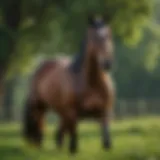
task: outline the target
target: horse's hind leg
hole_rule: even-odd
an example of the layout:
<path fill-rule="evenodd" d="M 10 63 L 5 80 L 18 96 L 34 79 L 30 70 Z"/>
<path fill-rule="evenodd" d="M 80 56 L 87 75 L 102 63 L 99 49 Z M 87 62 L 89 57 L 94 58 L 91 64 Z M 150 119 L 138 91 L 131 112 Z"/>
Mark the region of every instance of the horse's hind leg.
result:
<path fill-rule="evenodd" d="M 56 145 L 59 147 L 57 148 L 62 148 L 63 143 L 64 139 L 64 134 L 66 130 L 66 128 L 64 120 L 61 120 L 60 125 L 56 133 L 55 140 L 56 138 Z"/>
<path fill-rule="evenodd" d="M 69 150 L 71 154 L 73 154 L 77 152 L 77 148 L 78 144 L 77 145 L 78 140 L 77 133 L 77 117 L 75 112 L 70 111 L 70 113 L 66 120 L 67 129 L 68 131 L 70 140 L 69 141 Z"/>
<path fill-rule="evenodd" d="M 77 141 L 78 143 L 77 135 L 76 127 L 78 127 L 76 125 L 78 124 L 74 121 L 70 123 L 68 127 L 70 128 L 68 128 L 69 130 L 70 141 L 69 144 L 70 142 L 69 146 L 70 152 L 73 154 L 77 152 Z"/>
<path fill-rule="evenodd" d="M 34 144 L 39 147 L 40 147 L 42 140 L 43 132 L 42 134 L 43 129 L 43 125 L 45 110 L 44 105 L 38 101 L 33 101 L 30 99 L 28 99 L 25 107 L 24 126 L 24 135 L 27 141 L 28 141 Z"/>

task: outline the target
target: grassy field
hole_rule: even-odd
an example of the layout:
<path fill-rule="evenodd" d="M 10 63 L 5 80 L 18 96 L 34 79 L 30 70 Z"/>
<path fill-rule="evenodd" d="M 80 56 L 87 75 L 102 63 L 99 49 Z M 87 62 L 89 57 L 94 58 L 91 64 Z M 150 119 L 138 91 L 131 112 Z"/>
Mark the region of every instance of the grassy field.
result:
<path fill-rule="evenodd" d="M 101 148 L 99 126 L 95 123 L 91 123 L 81 124 L 79 127 L 79 153 L 73 157 L 68 154 L 66 143 L 64 149 L 60 151 L 56 148 L 54 143 L 53 138 L 54 127 L 48 125 L 45 132 L 45 137 L 43 149 L 39 150 L 35 150 L 34 148 L 28 147 L 25 146 L 21 136 L 21 129 L 20 125 L 16 124 L 0 124 L 0 160 L 54 160 L 52 159 L 59 160 L 71 160 L 69 159 L 78 160 L 160 160 L 160 118 L 154 117 L 150 118 L 144 118 L 133 120 L 128 120 L 113 122 L 112 126 L 112 130 L 113 148 L 111 151 L 107 152 Z"/>

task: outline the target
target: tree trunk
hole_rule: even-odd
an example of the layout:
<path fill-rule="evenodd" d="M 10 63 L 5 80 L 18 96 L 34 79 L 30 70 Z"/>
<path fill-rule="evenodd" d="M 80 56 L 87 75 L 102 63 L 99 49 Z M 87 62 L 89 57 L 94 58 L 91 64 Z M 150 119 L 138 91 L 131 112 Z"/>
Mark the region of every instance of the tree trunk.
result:
<path fill-rule="evenodd" d="M 7 70 L 8 72 L 8 67 L 11 58 L 16 51 L 16 45 L 18 38 L 18 30 L 20 26 L 21 18 L 21 10 L 22 0 L 15 0 L 11 1 L 4 1 L 2 9 L 2 13 L 4 21 L 6 27 L 4 28 L 0 28 L 0 35 L 4 35 L 0 37 L 0 46 L 2 47 L 0 50 L 0 95 L 2 107 L 5 107 L 1 110 L 3 110 L 5 114 L 5 119 L 7 119 L 9 120 L 12 113 L 11 106 L 12 108 L 12 98 L 11 98 L 13 94 L 12 92 L 13 90 L 13 86 L 12 81 L 5 82 L 4 80 Z M 4 103 L 3 101 L 4 99 Z"/>
<path fill-rule="evenodd" d="M 2 103 L 3 107 L 3 120 L 6 121 L 10 121 L 14 119 L 13 111 L 14 99 L 14 89 L 16 81 L 16 78 L 12 78 L 14 79 L 11 79 L 5 82 L 5 87 L 3 101 L 3 105 Z"/>

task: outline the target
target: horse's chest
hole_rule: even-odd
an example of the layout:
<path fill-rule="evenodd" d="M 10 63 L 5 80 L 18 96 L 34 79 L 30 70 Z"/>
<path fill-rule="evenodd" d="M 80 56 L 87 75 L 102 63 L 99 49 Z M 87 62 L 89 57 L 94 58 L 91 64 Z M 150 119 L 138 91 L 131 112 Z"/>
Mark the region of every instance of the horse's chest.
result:
<path fill-rule="evenodd" d="M 106 98 L 105 94 L 106 96 L 105 92 L 101 91 L 103 90 L 97 89 L 89 89 L 91 90 L 86 90 L 88 91 L 84 92 L 83 99 L 83 106 L 88 109 L 93 108 L 99 108 L 105 105 L 105 96 Z"/>
<path fill-rule="evenodd" d="M 102 113 L 104 109 L 106 102 L 106 98 L 104 97 L 106 97 L 104 92 L 100 90 L 95 88 L 96 89 L 90 89 L 82 91 L 81 94 L 79 94 L 77 98 L 78 98 L 77 104 L 78 112 L 80 117 L 99 117 Z"/>

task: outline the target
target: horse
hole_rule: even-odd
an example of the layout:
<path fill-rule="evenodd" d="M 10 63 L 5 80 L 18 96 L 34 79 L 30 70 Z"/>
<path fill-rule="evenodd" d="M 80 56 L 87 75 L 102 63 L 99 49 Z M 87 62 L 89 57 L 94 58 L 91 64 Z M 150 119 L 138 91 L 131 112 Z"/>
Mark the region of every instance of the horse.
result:
<path fill-rule="evenodd" d="M 85 35 L 80 51 L 73 60 L 69 59 L 55 59 L 46 61 L 37 69 L 32 78 L 31 84 L 25 107 L 24 118 L 24 135 L 25 139 L 39 147 L 41 147 L 43 137 L 44 117 L 47 111 L 54 111 L 58 115 L 60 119 L 58 128 L 56 132 L 56 143 L 57 147 L 61 148 L 63 144 L 64 136 L 67 132 L 69 135 L 69 150 L 72 154 L 77 152 L 78 145 L 77 124 L 83 119 L 87 119 L 91 118 L 96 120 L 100 123 L 102 132 L 102 142 L 103 146 L 106 150 L 111 148 L 112 144 L 111 140 L 109 127 L 110 121 L 109 117 L 112 110 L 115 99 L 115 88 L 110 73 L 113 62 L 113 44 L 111 27 L 108 21 L 103 17 L 97 16 L 88 16 L 88 21 Z"/>

